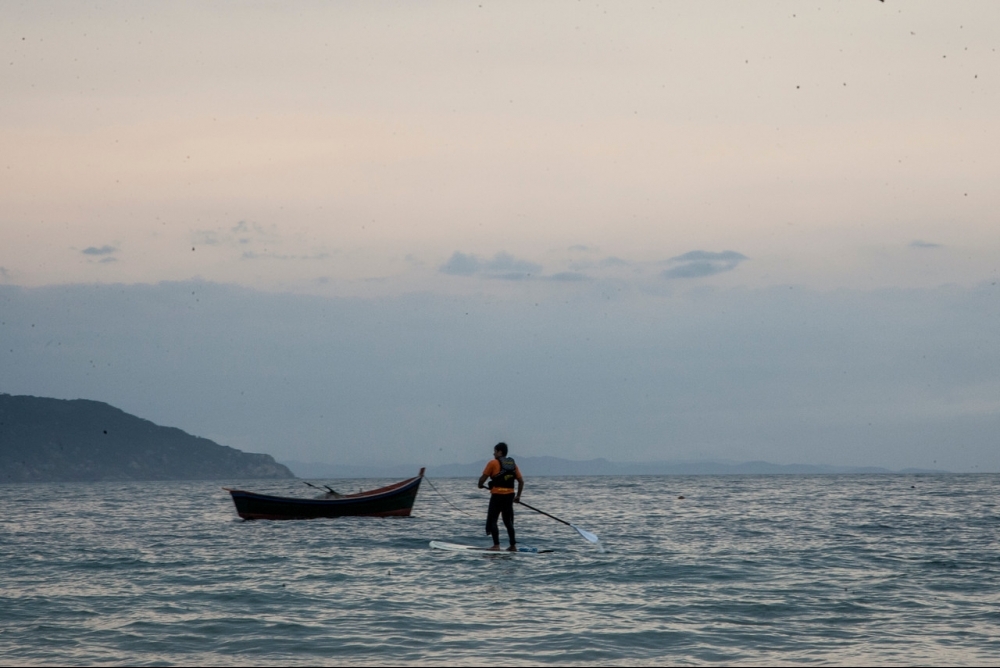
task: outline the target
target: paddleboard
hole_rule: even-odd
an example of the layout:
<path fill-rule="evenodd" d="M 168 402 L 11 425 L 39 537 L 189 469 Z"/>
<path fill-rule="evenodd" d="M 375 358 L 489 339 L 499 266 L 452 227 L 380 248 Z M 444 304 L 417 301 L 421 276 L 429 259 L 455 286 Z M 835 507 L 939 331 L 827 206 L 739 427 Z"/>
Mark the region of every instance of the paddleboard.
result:
<path fill-rule="evenodd" d="M 532 554 L 550 553 L 554 550 L 548 549 L 541 549 L 533 547 L 518 546 L 516 552 L 505 549 L 495 550 L 488 548 L 438 541 L 431 541 L 430 544 L 431 549 L 435 549 L 458 552 L 472 552 L 494 554 L 498 555 L 523 553 Z"/>

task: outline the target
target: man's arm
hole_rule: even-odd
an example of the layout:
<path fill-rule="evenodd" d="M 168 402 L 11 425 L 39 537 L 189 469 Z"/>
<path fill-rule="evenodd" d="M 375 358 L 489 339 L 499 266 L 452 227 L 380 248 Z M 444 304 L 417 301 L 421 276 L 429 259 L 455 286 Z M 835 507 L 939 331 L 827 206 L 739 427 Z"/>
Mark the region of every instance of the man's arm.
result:
<path fill-rule="evenodd" d="M 496 459 L 489 461 L 484 469 L 482 474 L 478 481 L 478 488 L 485 488 L 485 482 L 493 475 L 499 471 L 499 465 Z"/>
<path fill-rule="evenodd" d="M 524 486 L 524 482 L 523 477 L 519 476 L 517 478 L 517 486 L 518 486 L 516 494 L 514 501 L 515 503 L 519 503 L 522 491 Z"/>

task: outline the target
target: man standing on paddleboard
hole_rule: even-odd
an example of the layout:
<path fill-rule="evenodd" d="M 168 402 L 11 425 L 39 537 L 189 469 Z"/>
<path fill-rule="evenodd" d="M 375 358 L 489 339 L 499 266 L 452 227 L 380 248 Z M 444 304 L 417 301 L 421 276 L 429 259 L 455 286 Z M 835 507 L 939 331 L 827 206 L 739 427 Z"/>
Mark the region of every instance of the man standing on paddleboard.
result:
<path fill-rule="evenodd" d="M 519 502 L 524 483 L 523 478 L 514 460 L 508 456 L 508 445 L 502 442 L 496 445 L 493 451 L 494 459 L 487 464 L 478 482 L 478 488 L 484 488 L 486 481 L 490 480 L 489 487 L 491 492 L 485 532 L 493 538 L 493 549 L 500 550 L 499 531 L 497 522 L 498 516 L 502 518 L 508 534 L 510 545 L 509 550 L 513 551 L 517 550 L 515 538 L 513 504 Z M 515 479 L 517 483 L 516 495 L 514 487 Z"/>

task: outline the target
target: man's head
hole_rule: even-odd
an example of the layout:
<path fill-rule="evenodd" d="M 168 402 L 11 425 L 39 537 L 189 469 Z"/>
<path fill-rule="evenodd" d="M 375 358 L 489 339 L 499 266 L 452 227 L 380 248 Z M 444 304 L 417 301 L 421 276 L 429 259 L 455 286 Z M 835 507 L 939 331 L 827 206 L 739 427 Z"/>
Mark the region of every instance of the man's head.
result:
<path fill-rule="evenodd" d="M 500 441 L 494 448 L 494 457 L 498 458 L 502 457 L 506 457 L 508 453 L 508 447 L 506 443 Z"/>

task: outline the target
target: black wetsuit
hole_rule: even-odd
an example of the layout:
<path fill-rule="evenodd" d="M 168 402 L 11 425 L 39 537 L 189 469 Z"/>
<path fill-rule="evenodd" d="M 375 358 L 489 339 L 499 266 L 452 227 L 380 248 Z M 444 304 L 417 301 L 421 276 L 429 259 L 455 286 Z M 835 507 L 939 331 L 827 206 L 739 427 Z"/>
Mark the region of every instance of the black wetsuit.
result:
<path fill-rule="evenodd" d="M 515 538 L 513 505 L 515 493 L 508 494 L 491 494 L 489 503 L 486 527 L 486 533 L 492 535 L 494 545 L 499 545 L 499 530 L 497 520 L 501 517 L 506 528 L 511 546 L 515 546 L 516 542 Z"/>

